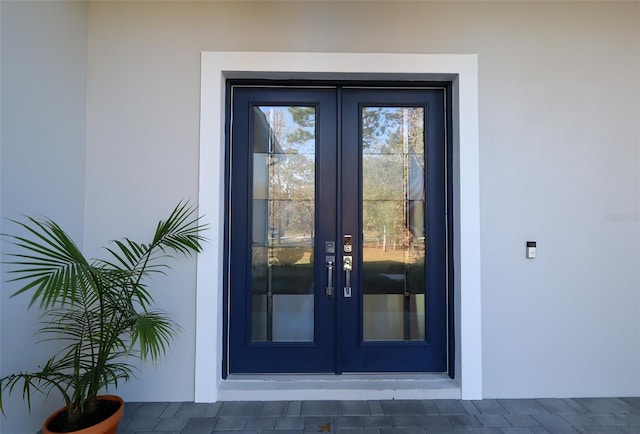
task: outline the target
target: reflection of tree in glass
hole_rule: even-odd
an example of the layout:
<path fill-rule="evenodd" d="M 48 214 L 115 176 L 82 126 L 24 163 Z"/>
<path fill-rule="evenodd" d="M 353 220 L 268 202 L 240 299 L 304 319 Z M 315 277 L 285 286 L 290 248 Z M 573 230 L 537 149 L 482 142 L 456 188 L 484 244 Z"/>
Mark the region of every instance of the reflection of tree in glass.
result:
<path fill-rule="evenodd" d="M 381 147 L 377 145 L 379 141 L 385 142 L 384 136 L 386 135 L 387 125 L 391 119 L 388 117 L 393 117 L 397 113 L 387 111 L 382 107 L 364 107 L 362 114 L 362 133 L 363 151 L 368 152 L 374 152 Z"/>
<path fill-rule="evenodd" d="M 313 204 L 315 185 L 315 107 L 272 107 L 269 119 L 269 123 L 278 144 L 277 154 L 273 156 L 271 161 L 272 167 L 270 182 L 270 186 L 273 209 L 271 215 L 274 220 L 270 223 L 278 228 L 278 234 L 283 236 L 286 231 L 288 237 L 314 236 L 314 209 Z"/>
<path fill-rule="evenodd" d="M 362 132 L 363 152 L 368 153 L 391 153 L 414 152 L 420 154 L 424 153 L 424 125 L 425 119 L 423 107 L 364 107 L 362 113 Z M 407 147 L 406 152 L 404 148 L 406 142 Z"/>
<path fill-rule="evenodd" d="M 362 112 L 363 174 L 363 229 L 366 237 L 381 240 L 383 250 L 387 250 L 387 240 L 392 240 L 394 250 L 399 242 L 401 248 L 406 248 L 415 242 L 409 228 L 409 199 L 424 201 L 424 192 L 420 198 L 409 197 L 409 184 L 414 181 L 413 177 L 423 175 L 410 170 L 410 159 L 417 161 L 421 173 L 424 169 L 424 107 L 365 107 Z M 423 183 L 420 177 L 418 184 Z"/>
<path fill-rule="evenodd" d="M 300 145 L 310 143 L 313 147 L 315 135 L 315 107 L 288 107 L 288 109 L 293 121 L 298 127 L 294 128 L 288 133 L 287 138 L 289 143 L 300 144 Z M 313 151 L 313 149 L 306 152 Z"/>

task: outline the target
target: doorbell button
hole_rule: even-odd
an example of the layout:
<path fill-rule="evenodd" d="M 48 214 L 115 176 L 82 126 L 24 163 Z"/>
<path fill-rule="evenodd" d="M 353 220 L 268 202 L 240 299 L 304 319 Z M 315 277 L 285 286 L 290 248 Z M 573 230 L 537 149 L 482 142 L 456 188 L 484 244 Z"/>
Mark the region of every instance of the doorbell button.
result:
<path fill-rule="evenodd" d="M 534 241 L 527 241 L 526 246 L 527 244 L 526 253 L 526 258 L 531 259 L 535 259 L 536 255 L 536 242 Z"/>

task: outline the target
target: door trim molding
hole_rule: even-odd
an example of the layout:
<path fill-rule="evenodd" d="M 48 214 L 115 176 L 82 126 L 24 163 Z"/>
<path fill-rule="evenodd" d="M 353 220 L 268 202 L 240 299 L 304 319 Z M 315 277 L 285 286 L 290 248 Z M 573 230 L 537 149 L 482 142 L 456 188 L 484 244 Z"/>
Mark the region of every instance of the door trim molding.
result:
<path fill-rule="evenodd" d="M 455 329 L 455 362 L 456 380 L 462 399 L 482 399 L 482 370 L 479 177 L 478 92 L 477 54 L 455 55 L 346 53 L 221 52 L 201 52 L 200 164 L 199 169 L 199 209 L 204 223 L 211 225 L 208 247 L 198 257 L 196 297 L 196 308 L 194 401 L 199 402 L 213 402 L 225 396 L 218 393 L 222 383 L 223 307 L 225 180 L 225 81 L 230 78 L 333 80 L 391 80 L 450 81 L 453 85 L 453 138 L 453 233 Z"/>

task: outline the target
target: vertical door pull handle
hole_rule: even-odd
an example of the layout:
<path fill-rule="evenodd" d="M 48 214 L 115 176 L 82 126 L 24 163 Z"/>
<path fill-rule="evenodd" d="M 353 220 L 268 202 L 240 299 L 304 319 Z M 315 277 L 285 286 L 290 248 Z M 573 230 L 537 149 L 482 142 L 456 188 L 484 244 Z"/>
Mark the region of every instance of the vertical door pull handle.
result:
<path fill-rule="evenodd" d="M 333 272 L 335 261 L 335 256 L 326 256 L 326 262 L 325 260 L 327 271 L 327 284 L 325 294 L 328 297 L 332 297 L 334 292 L 333 283 Z"/>
<path fill-rule="evenodd" d="M 351 272 L 353 268 L 352 261 L 352 256 L 343 256 L 343 269 L 345 272 L 345 286 L 343 291 L 343 295 L 346 299 L 351 297 Z"/>

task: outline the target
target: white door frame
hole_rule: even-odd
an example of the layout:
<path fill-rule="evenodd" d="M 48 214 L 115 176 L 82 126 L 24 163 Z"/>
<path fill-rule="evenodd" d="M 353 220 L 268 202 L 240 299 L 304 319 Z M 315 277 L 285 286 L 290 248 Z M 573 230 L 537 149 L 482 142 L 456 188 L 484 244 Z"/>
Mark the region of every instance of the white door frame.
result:
<path fill-rule="evenodd" d="M 196 301 L 195 402 L 213 402 L 226 398 L 220 392 L 222 382 L 223 326 L 223 282 L 225 186 L 225 82 L 227 78 L 326 79 L 431 80 L 451 81 L 453 85 L 453 163 L 453 229 L 455 345 L 455 379 L 461 399 L 482 399 L 480 235 L 478 103 L 478 79 L 477 54 L 455 55 L 340 53 L 228 52 L 203 52 L 201 59 L 201 90 L 199 208 L 204 223 L 210 224 L 209 241 L 203 253 L 198 256 Z M 247 400 L 264 399 L 254 394 L 243 393 Z M 308 396 L 313 398 L 315 390 L 308 389 Z"/>

